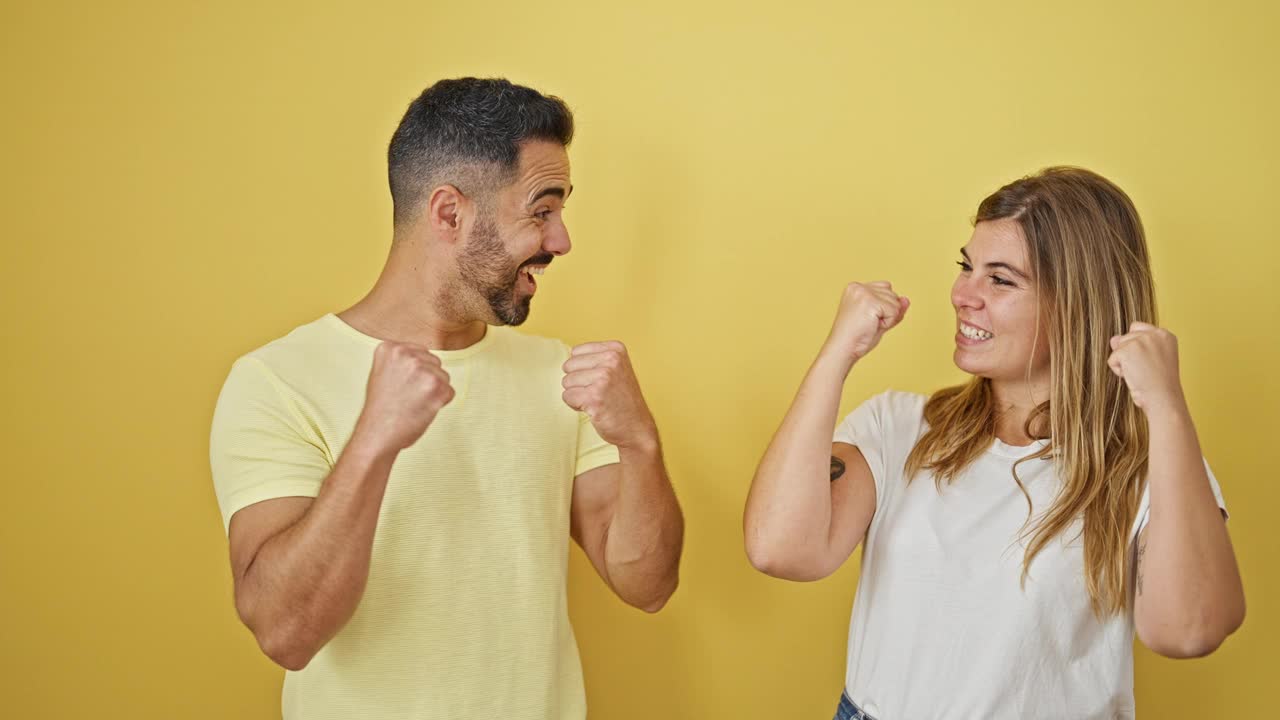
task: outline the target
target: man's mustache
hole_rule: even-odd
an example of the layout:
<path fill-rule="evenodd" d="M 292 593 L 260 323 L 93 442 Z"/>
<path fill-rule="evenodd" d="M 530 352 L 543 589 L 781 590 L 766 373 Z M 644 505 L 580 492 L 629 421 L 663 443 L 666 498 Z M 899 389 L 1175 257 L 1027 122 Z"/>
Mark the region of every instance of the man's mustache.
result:
<path fill-rule="evenodd" d="M 521 264 L 518 269 L 522 269 L 527 266 L 534 265 L 548 265 L 553 261 L 554 256 L 548 253 L 537 255 Z"/>

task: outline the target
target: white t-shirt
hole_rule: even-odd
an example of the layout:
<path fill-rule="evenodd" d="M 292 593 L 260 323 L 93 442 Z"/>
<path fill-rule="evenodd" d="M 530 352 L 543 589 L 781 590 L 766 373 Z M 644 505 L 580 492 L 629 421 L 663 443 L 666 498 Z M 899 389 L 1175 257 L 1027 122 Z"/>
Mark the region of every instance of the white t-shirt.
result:
<path fill-rule="evenodd" d="M 852 701 L 879 720 L 1098 719 L 1133 718 L 1133 610 L 1099 621 L 1093 613 L 1084 578 L 1080 521 L 1046 546 L 1034 559 L 1024 589 L 1020 584 L 1025 545 L 1019 539 L 1029 508 L 1011 473 L 1015 462 L 1043 447 L 1044 441 L 1021 448 L 998 441 L 951 483 L 936 487 L 933 475 L 925 470 L 908 485 L 903 471 L 906 457 L 927 428 L 922 416 L 926 396 L 892 391 L 871 398 L 848 416 L 835 431 L 834 440 L 858 446 L 873 472 L 877 507 L 864 543 L 860 580 L 850 625 L 845 688 Z M 1049 507 L 1060 484 L 1049 460 L 1031 460 L 1017 468 L 1037 514 Z M 1150 501 L 1144 492 L 1129 547 L 1147 520 Z M 1218 485 L 1210 472 L 1214 495 L 1225 510 Z"/>

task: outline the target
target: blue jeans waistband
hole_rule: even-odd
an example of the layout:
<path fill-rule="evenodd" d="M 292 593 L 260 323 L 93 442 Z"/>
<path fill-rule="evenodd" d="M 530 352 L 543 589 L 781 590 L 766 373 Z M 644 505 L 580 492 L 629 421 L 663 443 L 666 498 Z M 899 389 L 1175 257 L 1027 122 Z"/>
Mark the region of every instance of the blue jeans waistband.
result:
<path fill-rule="evenodd" d="M 845 692 L 842 692 L 839 704 L 833 720 L 878 720 L 865 712 L 854 703 Z"/>

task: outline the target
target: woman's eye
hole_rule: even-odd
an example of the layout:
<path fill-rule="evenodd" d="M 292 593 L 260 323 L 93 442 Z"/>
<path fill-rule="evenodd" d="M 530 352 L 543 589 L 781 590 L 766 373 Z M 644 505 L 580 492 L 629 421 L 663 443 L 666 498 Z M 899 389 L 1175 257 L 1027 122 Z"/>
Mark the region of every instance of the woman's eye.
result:
<path fill-rule="evenodd" d="M 957 261 L 956 264 L 961 267 L 964 272 L 969 272 L 972 268 L 967 262 L 962 260 L 963 261 Z"/>

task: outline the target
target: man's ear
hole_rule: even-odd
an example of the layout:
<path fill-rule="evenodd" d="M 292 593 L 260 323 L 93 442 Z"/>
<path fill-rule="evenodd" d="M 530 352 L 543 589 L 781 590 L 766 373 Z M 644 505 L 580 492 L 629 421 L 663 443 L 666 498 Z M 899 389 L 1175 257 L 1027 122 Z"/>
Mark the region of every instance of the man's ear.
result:
<path fill-rule="evenodd" d="M 466 196 L 453 185 L 446 184 L 437 187 L 431 192 L 427 204 L 427 221 L 435 236 L 450 243 L 460 240 L 463 236 L 464 222 L 468 214 L 472 212 L 472 204 Z"/>

